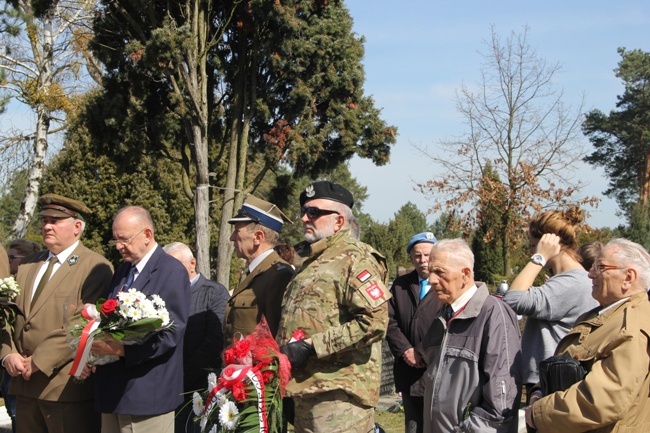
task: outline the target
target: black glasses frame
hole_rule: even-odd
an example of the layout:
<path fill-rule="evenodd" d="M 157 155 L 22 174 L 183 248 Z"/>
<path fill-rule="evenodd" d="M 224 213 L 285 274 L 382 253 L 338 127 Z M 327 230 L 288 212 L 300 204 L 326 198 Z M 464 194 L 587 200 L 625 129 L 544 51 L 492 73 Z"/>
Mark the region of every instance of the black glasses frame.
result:
<path fill-rule="evenodd" d="M 340 214 L 339 212 L 332 210 L 322 209 L 315 207 L 309 206 L 311 207 L 300 207 L 300 213 L 301 217 L 306 214 L 309 219 L 314 220 L 324 215 L 335 214 Z"/>

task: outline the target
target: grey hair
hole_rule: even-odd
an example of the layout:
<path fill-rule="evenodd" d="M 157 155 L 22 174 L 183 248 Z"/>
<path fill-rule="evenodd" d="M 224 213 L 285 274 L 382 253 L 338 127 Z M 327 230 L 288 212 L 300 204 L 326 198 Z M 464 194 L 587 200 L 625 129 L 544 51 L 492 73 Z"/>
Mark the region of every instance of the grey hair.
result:
<path fill-rule="evenodd" d="M 432 246 L 430 254 L 432 256 L 437 252 L 445 252 L 448 254 L 448 258 L 452 260 L 457 264 L 469 267 L 473 276 L 474 260 L 474 255 L 466 241 L 460 238 L 455 239 L 445 239 L 439 240 Z"/>
<path fill-rule="evenodd" d="M 623 238 L 615 238 L 606 244 L 601 253 L 601 255 L 607 250 L 613 250 L 609 258 L 614 261 L 618 265 L 623 265 L 633 269 L 637 272 L 637 278 L 641 284 L 646 288 L 650 287 L 650 255 L 646 249 L 639 244 Z"/>
<path fill-rule="evenodd" d="M 190 248 L 186 244 L 179 242 L 173 242 L 162 247 L 164 251 L 169 254 L 174 254 L 175 252 L 179 256 L 183 258 L 183 262 L 187 262 L 191 261 L 194 257 L 192 252 Z"/>
<path fill-rule="evenodd" d="M 276 231 L 259 223 L 252 222 L 246 227 L 249 233 L 254 231 L 259 230 L 263 232 L 265 237 L 265 240 L 269 245 L 274 246 L 278 244 L 280 237 L 279 233 Z"/>

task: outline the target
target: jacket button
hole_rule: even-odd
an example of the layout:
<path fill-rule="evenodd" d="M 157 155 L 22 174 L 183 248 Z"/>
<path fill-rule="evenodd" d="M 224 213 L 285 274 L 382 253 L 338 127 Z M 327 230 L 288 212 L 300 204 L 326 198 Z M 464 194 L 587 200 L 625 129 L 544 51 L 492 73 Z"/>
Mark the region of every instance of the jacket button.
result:
<path fill-rule="evenodd" d="M 30 326 L 31 325 L 27 324 L 24 326 L 24 331 L 26 331 L 26 332 L 30 330 Z"/>

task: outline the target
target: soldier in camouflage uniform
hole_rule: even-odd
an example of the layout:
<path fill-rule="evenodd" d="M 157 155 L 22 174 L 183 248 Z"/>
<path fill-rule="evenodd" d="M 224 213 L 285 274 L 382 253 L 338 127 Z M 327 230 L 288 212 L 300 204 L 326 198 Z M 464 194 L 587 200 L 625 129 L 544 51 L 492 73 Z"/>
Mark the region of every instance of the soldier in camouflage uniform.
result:
<path fill-rule="evenodd" d="M 372 248 L 351 236 L 349 224 L 353 202 L 352 194 L 339 185 L 324 181 L 311 183 L 300 196 L 301 217 L 305 239 L 311 244 L 310 253 L 301 270 L 290 284 L 284 296 L 282 314 L 277 339 L 292 364 L 292 378 L 286 392 L 295 402 L 295 432 L 300 433 L 306 432 L 347 433 L 351 432 L 368 433 L 374 430 L 374 408 L 378 402 L 381 364 L 381 342 L 387 330 L 389 292 L 386 288 L 387 270 L 384 257 Z M 297 330 L 304 332 L 304 339 L 296 335 Z"/>

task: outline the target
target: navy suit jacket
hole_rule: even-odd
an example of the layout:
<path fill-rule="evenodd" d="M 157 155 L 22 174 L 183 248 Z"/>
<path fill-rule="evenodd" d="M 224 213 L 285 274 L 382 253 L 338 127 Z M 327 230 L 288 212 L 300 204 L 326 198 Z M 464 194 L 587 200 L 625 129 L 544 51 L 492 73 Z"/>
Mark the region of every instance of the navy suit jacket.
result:
<path fill-rule="evenodd" d="M 137 289 L 149 297 L 157 293 L 164 301 L 175 328 L 173 332 L 169 331 L 158 332 L 141 344 L 124 346 L 125 355 L 116 362 L 97 367 L 97 375 L 95 405 L 99 412 L 108 413 L 151 416 L 173 411 L 183 400 L 183 341 L 189 310 L 189 302 L 190 284 L 186 270 L 180 262 L 166 254 L 158 244 L 156 249 L 147 263 L 131 286 Z M 117 270 L 111 284 L 113 298 L 125 282 L 131 263 L 124 263 Z"/>

